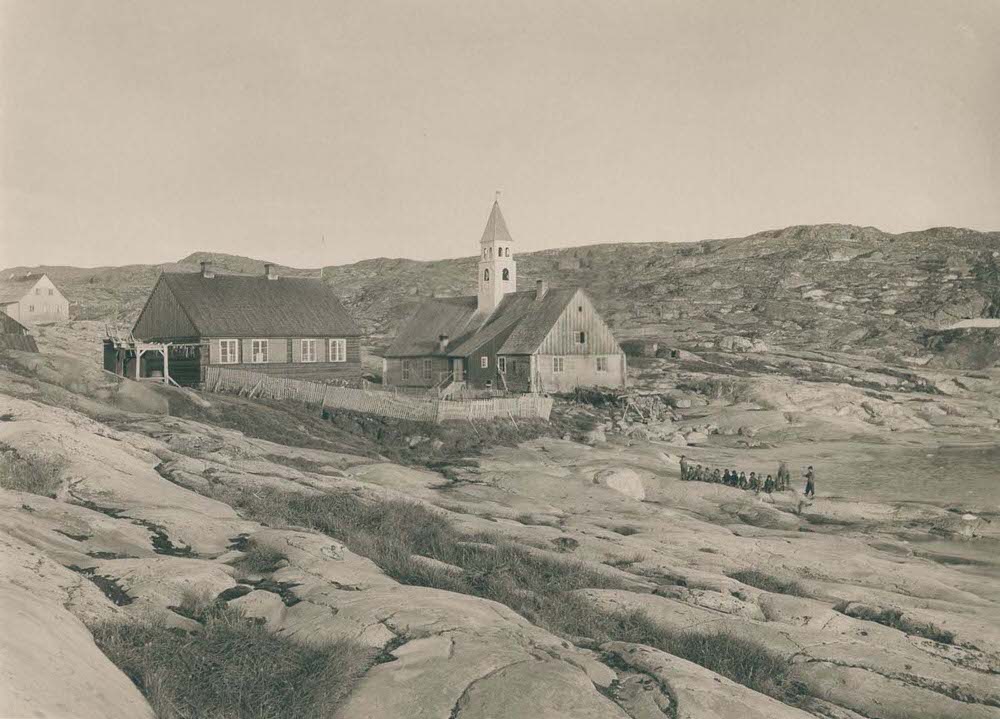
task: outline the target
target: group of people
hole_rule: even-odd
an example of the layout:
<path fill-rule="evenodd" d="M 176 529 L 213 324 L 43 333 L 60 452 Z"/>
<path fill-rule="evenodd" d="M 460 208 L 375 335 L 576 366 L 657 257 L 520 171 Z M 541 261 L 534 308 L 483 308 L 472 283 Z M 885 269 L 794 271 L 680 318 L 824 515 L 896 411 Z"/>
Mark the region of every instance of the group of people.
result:
<path fill-rule="evenodd" d="M 680 464 L 682 481 L 697 481 L 722 484 L 732 487 L 751 491 L 768 493 L 789 490 L 791 479 L 787 464 L 781 461 L 775 476 L 751 471 L 748 477 L 744 471 L 703 467 L 701 464 L 691 465 L 685 456 L 681 456 Z M 815 496 L 815 471 L 810 465 L 804 475 L 806 480 L 805 495 L 810 498 Z"/>

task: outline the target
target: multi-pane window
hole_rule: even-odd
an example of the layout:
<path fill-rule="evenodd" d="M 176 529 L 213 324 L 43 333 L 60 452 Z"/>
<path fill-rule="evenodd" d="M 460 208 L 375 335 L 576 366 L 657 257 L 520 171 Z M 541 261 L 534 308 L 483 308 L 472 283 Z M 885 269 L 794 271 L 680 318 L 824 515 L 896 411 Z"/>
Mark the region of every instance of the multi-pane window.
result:
<path fill-rule="evenodd" d="M 422 365 L 422 378 L 425 380 L 429 380 L 432 378 L 433 362 L 431 359 L 424 359 Z"/>
<path fill-rule="evenodd" d="M 581 331 L 577 333 L 577 342 L 580 344 L 585 344 L 586 342 L 586 333 L 583 331 Z"/>
<path fill-rule="evenodd" d="M 507 369 L 507 357 L 498 357 L 497 361 L 498 369 L 501 373 L 506 373 Z"/>
<path fill-rule="evenodd" d="M 219 361 L 222 364 L 234 364 L 238 362 L 238 341 L 234 339 L 219 340 L 219 350 L 220 348 Z"/>
<path fill-rule="evenodd" d="M 251 341 L 251 359 L 252 363 L 268 363 L 268 340 L 264 339 L 255 339 Z"/>
<path fill-rule="evenodd" d="M 329 339 L 329 362 L 346 362 L 346 339 Z"/>
<path fill-rule="evenodd" d="M 488 368 L 489 364 L 489 360 L 488 356 L 483 355 L 480 359 L 480 362 L 481 368 Z"/>
<path fill-rule="evenodd" d="M 53 289 L 48 289 L 48 295 L 51 296 L 54 294 Z"/>
<path fill-rule="evenodd" d="M 554 356 L 552 359 L 552 369 L 553 373 L 560 373 L 564 372 L 565 366 L 565 358 L 561 356 Z"/>
<path fill-rule="evenodd" d="M 316 339 L 301 339 L 301 361 L 305 363 L 317 362 L 316 349 Z"/>
<path fill-rule="evenodd" d="M 34 312 L 35 310 L 35 306 L 33 305 L 29 305 L 29 312 Z"/>
<path fill-rule="evenodd" d="M 411 371 L 411 360 L 402 360 L 401 369 L 401 376 L 404 381 L 410 379 Z"/>
<path fill-rule="evenodd" d="M 36 295 L 40 295 L 41 293 L 41 289 L 36 287 L 34 290 L 34 294 Z"/>
<path fill-rule="evenodd" d="M 608 372 L 608 357 L 596 357 L 596 370 L 599 372 Z"/>

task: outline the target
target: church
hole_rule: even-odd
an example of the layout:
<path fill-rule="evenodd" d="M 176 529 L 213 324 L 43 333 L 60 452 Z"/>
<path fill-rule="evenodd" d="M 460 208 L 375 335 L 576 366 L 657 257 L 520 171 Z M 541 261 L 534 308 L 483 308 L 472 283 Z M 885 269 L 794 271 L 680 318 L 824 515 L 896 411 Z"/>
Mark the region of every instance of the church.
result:
<path fill-rule="evenodd" d="M 583 387 L 624 388 L 628 372 L 625 354 L 586 293 L 579 287 L 551 287 L 541 279 L 532 290 L 518 291 L 514 244 L 497 200 L 493 205 L 479 245 L 478 295 L 427 299 L 404 326 L 386 352 L 383 367 L 383 383 L 392 385 L 437 388 L 445 394 L 451 389 L 467 387 L 524 392 L 560 393 Z"/>

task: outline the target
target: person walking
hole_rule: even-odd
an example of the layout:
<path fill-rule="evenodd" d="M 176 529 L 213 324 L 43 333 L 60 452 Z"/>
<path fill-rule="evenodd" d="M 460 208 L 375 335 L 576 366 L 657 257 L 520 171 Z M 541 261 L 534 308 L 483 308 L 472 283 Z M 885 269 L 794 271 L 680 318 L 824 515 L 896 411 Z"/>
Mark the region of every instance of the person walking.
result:
<path fill-rule="evenodd" d="M 680 479 L 683 481 L 687 481 L 689 478 L 689 465 L 687 460 L 686 455 L 682 455 L 680 459 Z"/>
<path fill-rule="evenodd" d="M 814 468 L 810 465 L 805 473 L 806 483 L 804 494 L 807 498 L 815 498 L 815 488 L 816 474 Z"/>

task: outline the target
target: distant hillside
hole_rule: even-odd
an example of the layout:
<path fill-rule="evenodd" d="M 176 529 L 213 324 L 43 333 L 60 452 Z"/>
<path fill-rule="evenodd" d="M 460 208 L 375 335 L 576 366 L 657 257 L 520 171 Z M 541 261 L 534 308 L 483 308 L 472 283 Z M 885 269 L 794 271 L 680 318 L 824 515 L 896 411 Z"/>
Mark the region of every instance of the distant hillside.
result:
<path fill-rule="evenodd" d="M 733 334 L 791 347 L 892 351 L 905 354 L 921 352 L 923 330 L 941 328 L 962 319 L 996 315 L 1000 310 L 994 301 L 1000 293 L 983 266 L 1000 258 L 1000 233 L 943 228 L 892 235 L 871 227 L 816 225 L 761 232 L 745 238 L 683 243 L 607 244 L 518 255 L 519 286 L 524 290 L 543 277 L 555 286 L 577 284 L 586 288 L 621 337 L 651 337 L 687 346 Z M 430 262 L 382 258 L 323 268 L 323 280 L 333 285 L 376 343 L 385 342 L 425 296 L 474 293 L 476 257 Z M 200 259 L 211 259 L 224 272 L 261 273 L 264 261 L 229 255 L 196 253 L 174 264 L 89 269 L 41 266 L 72 300 L 82 303 L 84 317 L 132 321 L 160 271 L 197 270 Z M 282 272 L 318 276 L 321 270 L 284 268 Z"/>

